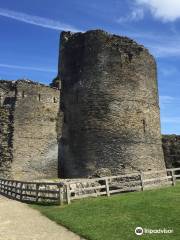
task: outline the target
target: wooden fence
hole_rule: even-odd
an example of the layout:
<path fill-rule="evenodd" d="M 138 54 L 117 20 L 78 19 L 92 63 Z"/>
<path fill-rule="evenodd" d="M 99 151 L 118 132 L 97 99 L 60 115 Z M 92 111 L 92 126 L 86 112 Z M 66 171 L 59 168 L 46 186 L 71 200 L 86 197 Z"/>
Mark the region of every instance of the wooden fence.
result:
<path fill-rule="evenodd" d="M 112 176 L 100 178 L 88 179 L 82 180 L 80 179 L 75 182 L 70 182 L 66 183 L 66 200 L 68 204 L 73 200 L 78 199 L 89 197 L 95 197 L 103 195 L 110 196 L 110 195 L 124 192 L 137 191 L 142 191 L 153 188 L 157 187 L 161 187 L 166 185 L 170 185 L 174 186 L 176 184 L 176 180 L 180 179 L 180 168 L 175 168 L 173 169 L 169 169 L 160 171 L 156 171 L 140 172 L 129 174 L 116 176 Z M 78 184 L 83 186 L 78 188 Z"/>
<path fill-rule="evenodd" d="M 52 182 L 27 182 L 12 180 L 0 179 L 0 194 L 4 195 L 11 198 L 24 202 L 31 202 L 40 203 L 44 202 L 51 203 L 62 204 L 65 202 L 69 204 L 72 200 L 79 199 L 89 197 L 95 197 L 103 195 L 109 196 L 115 194 L 123 192 L 138 191 L 143 191 L 147 189 L 157 187 L 161 187 L 165 185 L 176 185 L 176 180 L 180 179 L 180 168 L 174 168 L 160 171 L 138 172 L 130 174 L 123 175 L 89 179 L 80 179 L 68 180 L 56 183 Z"/>
<path fill-rule="evenodd" d="M 24 202 L 48 202 L 52 203 L 56 202 L 57 203 L 61 201 L 62 196 L 62 192 L 64 188 L 61 184 L 62 183 L 44 182 L 25 182 L 21 181 L 13 180 L 0 179 L 0 193 L 10 198 L 18 200 Z"/>

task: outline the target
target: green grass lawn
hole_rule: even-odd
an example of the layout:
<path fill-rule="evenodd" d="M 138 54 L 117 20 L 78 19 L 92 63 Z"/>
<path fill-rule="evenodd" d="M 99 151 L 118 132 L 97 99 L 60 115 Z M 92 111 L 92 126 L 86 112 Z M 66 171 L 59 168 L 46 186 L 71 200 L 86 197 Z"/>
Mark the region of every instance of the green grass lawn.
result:
<path fill-rule="evenodd" d="M 33 207 L 39 210 L 43 214 L 52 220 L 67 227 L 74 232 L 90 240 L 132 240 L 137 239 L 166 240 L 180 240 L 180 184 L 178 184 L 174 187 L 169 187 L 161 189 L 152 190 L 141 192 L 137 192 L 120 194 L 109 197 L 110 198 L 104 197 L 92 198 L 75 201 L 71 205 L 57 206 L 37 206 L 33 205 Z M 165 228 L 174 230 L 174 234 L 146 234 L 142 236 L 136 236 L 134 231 L 137 226 L 153 229 Z"/>

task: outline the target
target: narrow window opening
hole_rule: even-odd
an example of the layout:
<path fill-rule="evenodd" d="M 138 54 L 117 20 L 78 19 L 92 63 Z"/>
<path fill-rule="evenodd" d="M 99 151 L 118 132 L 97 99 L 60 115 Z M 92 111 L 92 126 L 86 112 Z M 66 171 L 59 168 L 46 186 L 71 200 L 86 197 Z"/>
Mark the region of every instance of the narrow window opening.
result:
<path fill-rule="evenodd" d="M 25 96 L 25 92 L 23 90 L 22 94 L 22 98 L 26 97 Z"/>
<path fill-rule="evenodd" d="M 41 101 L 41 95 L 39 93 L 38 96 L 39 101 Z"/>
<path fill-rule="evenodd" d="M 57 98 L 55 97 L 53 97 L 53 102 L 56 103 L 57 103 Z"/>
<path fill-rule="evenodd" d="M 143 130 L 145 134 L 146 131 L 146 122 L 143 118 Z"/>

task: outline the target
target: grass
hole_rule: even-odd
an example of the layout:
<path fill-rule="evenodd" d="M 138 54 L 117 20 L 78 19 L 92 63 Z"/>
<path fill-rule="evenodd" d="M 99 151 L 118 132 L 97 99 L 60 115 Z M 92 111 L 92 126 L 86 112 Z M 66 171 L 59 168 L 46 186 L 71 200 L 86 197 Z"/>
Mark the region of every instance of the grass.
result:
<path fill-rule="evenodd" d="M 174 187 L 169 187 L 161 189 L 152 190 L 141 192 L 126 193 L 112 196 L 108 198 L 104 197 L 92 198 L 75 201 L 71 205 L 57 206 L 32 206 L 37 209 L 43 214 L 52 220 L 67 227 L 69 229 L 87 239 L 94 240 L 133 240 L 137 239 L 160 240 L 180 240 L 180 184 L 178 184 Z M 165 228 L 174 230 L 174 233 L 170 234 L 146 234 L 142 236 L 136 236 L 134 231 L 137 226 L 140 226 L 144 228 L 154 229 Z"/>

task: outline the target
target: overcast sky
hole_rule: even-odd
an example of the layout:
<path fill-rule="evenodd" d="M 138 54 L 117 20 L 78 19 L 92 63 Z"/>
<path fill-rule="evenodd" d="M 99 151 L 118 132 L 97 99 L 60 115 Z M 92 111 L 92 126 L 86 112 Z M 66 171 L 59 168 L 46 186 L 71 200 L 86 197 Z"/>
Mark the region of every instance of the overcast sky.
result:
<path fill-rule="evenodd" d="M 28 1 L 20 0 L 0 0 L 0 28 L 1 32 L 0 47 L 0 78 L 7 79 L 27 78 L 47 84 L 56 76 L 57 71 L 59 40 L 59 35 L 62 30 L 73 31 L 85 31 L 89 29 L 93 29 L 100 28 L 113 33 L 130 37 L 149 48 L 151 52 L 156 58 L 158 69 L 162 133 L 173 133 L 180 134 L 180 93 L 179 95 L 180 86 L 180 0 L 79 0 L 32 0 Z"/>

